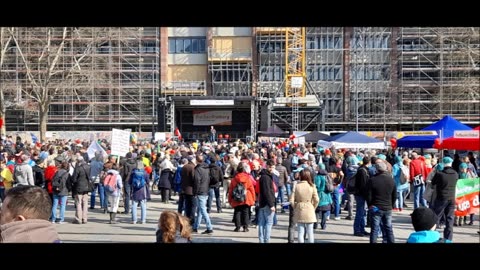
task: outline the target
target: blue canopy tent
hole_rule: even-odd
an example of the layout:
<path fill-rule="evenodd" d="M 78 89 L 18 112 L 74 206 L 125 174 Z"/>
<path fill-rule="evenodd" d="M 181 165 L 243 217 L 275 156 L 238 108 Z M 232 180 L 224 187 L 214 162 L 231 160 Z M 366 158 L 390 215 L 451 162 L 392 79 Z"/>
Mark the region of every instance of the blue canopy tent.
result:
<path fill-rule="evenodd" d="M 367 136 L 356 132 L 351 131 L 349 132 L 340 134 L 318 141 L 316 145 L 326 148 L 334 147 L 338 149 L 341 148 L 359 148 L 380 149 L 384 149 L 385 145 L 383 141 L 373 138 Z"/>
<path fill-rule="evenodd" d="M 433 124 L 420 130 L 423 131 L 436 131 L 438 135 L 412 136 L 407 136 L 397 140 L 397 147 L 416 148 L 433 148 L 434 143 L 436 138 L 440 138 L 440 134 L 442 134 L 442 140 L 448 138 L 453 137 L 455 130 L 472 130 L 472 128 L 468 126 L 463 124 L 449 115 L 446 115 L 445 117 Z"/>

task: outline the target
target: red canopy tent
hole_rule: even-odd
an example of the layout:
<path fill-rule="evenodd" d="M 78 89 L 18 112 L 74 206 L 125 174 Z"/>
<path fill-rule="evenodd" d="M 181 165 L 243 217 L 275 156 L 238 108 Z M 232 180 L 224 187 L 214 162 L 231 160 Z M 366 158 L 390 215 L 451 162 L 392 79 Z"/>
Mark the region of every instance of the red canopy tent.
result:
<path fill-rule="evenodd" d="M 480 137 L 474 138 L 458 138 L 450 137 L 452 138 L 445 139 L 442 143 L 438 148 L 439 149 L 446 149 L 465 150 L 471 150 L 476 151 L 480 150 Z M 477 127 L 473 129 L 476 130 L 480 131 L 480 126 Z"/>

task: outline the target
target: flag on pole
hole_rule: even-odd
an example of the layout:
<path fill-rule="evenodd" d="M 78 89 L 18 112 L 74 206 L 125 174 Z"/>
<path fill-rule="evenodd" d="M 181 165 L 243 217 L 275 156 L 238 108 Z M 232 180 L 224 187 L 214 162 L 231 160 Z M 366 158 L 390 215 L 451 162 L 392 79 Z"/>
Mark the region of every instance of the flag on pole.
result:
<path fill-rule="evenodd" d="M 33 144 L 36 144 L 38 140 L 38 138 L 32 133 L 31 132 L 31 136 Z"/>
<path fill-rule="evenodd" d="M 131 132 L 130 136 L 130 140 L 131 144 L 135 145 L 137 142 L 137 137 L 135 133 Z"/>

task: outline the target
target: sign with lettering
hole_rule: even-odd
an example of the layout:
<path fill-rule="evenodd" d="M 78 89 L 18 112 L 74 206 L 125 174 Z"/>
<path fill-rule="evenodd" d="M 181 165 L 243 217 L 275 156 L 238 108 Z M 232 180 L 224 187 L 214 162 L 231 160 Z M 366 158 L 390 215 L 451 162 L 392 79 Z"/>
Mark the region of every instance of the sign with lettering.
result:
<path fill-rule="evenodd" d="M 234 104 L 234 100 L 190 100 L 190 105 L 195 106 L 233 106 Z"/>
<path fill-rule="evenodd" d="M 479 137 L 479 130 L 455 130 L 454 133 L 454 138 L 471 138 L 478 139 Z"/>
<path fill-rule="evenodd" d="M 232 111 L 193 111 L 193 124 L 194 126 L 227 125 L 232 125 Z"/>
<path fill-rule="evenodd" d="M 112 129 L 111 140 L 111 154 L 124 157 L 129 151 L 130 149 L 130 133 L 131 132 L 118 129 Z"/>
<path fill-rule="evenodd" d="M 438 135 L 436 131 L 405 131 L 401 133 L 403 133 L 403 136 L 425 136 L 434 135 Z"/>

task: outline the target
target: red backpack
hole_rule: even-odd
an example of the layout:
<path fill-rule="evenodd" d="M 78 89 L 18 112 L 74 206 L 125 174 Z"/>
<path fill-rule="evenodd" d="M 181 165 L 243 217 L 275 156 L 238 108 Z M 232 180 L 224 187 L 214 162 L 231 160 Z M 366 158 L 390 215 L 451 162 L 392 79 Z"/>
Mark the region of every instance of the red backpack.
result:
<path fill-rule="evenodd" d="M 104 187 L 106 192 L 110 193 L 114 193 L 116 190 L 117 189 L 116 176 L 115 174 L 109 173 L 105 178 L 104 183 Z"/>

